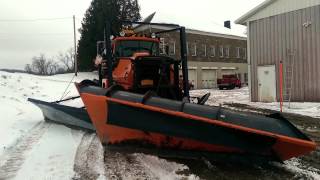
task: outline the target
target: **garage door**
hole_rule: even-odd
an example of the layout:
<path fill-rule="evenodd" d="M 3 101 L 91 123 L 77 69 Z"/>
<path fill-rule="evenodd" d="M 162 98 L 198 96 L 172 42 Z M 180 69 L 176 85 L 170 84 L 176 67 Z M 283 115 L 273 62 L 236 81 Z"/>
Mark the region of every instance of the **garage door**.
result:
<path fill-rule="evenodd" d="M 218 87 L 217 86 L 217 70 L 211 69 L 202 69 L 202 88 L 206 89 L 210 89 Z"/>
<path fill-rule="evenodd" d="M 188 69 L 188 77 L 189 83 L 190 81 L 193 85 L 194 86 L 193 89 L 197 89 L 197 69 L 193 68 L 194 69 Z M 182 71 L 180 69 L 180 75 L 182 75 Z"/>
<path fill-rule="evenodd" d="M 196 69 L 189 69 L 188 72 L 189 78 L 189 82 L 190 82 L 194 85 L 194 89 L 197 89 L 197 73 Z"/>
<path fill-rule="evenodd" d="M 222 70 L 222 75 L 234 75 L 235 74 L 235 70 Z"/>

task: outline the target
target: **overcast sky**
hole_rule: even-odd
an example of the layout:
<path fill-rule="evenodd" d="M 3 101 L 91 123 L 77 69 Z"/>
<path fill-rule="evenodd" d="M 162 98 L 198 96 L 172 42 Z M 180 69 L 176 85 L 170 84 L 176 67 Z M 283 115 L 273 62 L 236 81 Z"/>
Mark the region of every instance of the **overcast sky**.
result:
<path fill-rule="evenodd" d="M 73 33 L 72 16 L 76 15 L 77 18 L 76 23 L 79 29 L 84 12 L 89 7 L 91 0 L 30 0 L 26 1 L 16 0 L 0 0 L 0 68 L 10 68 L 23 69 L 24 65 L 31 62 L 32 57 L 43 53 L 50 57 L 55 55 L 60 51 L 65 51 L 73 46 Z M 145 17 L 154 12 L 157 12 L 161 19 L 174 23 L 177 21 L 188 24 L 180 24 L 191 27 L 193 23 L 212 23 L 218 25 L 223 25 L 223 21 L 228 20 L 233 21 L 263 1 L 264 0 L 199 0 L 195 1 L 177 0 L 138 0 L 141 7 L 141 16 Z M 52 20 L 55 18 L 63 18 L 59 19 Z"/>

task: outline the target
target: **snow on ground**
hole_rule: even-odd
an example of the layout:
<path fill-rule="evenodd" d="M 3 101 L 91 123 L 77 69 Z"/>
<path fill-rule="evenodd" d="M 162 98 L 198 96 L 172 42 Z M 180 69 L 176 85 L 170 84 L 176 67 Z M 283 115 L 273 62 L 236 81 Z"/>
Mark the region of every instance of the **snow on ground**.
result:
<path fill-rule="evenodd" d="M 24 163 L 16 175 L 16 179 L 30 179 L 34 180 L 51 179 L 70 179 L 74 176 L 73 167 L 74 163 L 74 159 L 76 152 L 78 146 L 81 140 L 83 133 L 81 132 L 73 132 L 68 128 L 64 126 L 59 125 L 51 124 L 49 128 L 39 141 L 26 156 L 27 157 Z"/>
<path fill-rule="evenodd" d="M 13 146 L 20 137 L 26 133 L 33 127 L 43 119 L 42 114 L 41 116 L 41 111 L 14 97 L 7 96 L 3 92 L 1 88 L 0 107 L 1 121 L 0 140 L 1 144 L 0 145 L 0 155 L 9 147 Z"/>
<path fill-rule="evenodd" d="M 64 91 L 68 83 L 69 83 L 73 75 L 60 75 L 49 77 L 45 77 L 16 73 L 8 73 L 0 71 L 0 105 L 1 123 L 0 140 L 1 144 L 0 151 L 0 156 L 6 148 L 12 146 L 19 137 L 27 132 L 39 122 L 43 121 L 43 117 L 41 111 L 32 104 L 27 101 L 28 98 L 34 98 L 46 101 L 53 101 L 61 98 Z M 66 97 L 77 95 L 75 87 L 71 84 Z M 79 80 L 87 75 L 92 77 L 92 73 L 85 73 L 81 76 L 76 78 L 75 80 Z"/>
<path fill-rule="evenodd" d="M 45 179 L 55 177 L 54 179 L 70 179 L 73 175 L 73 164 L 75 153 L 83 135 L 81 131 L 74 131 L 63 126 L 53 124 L 45 123 L 40 109 L 27 101 L 27 98 L 34 98 L 49 101 L 59 100 L 73 76 L 72 74 L 52 76 L 48 77 L 31 75 L 19 73 L 9 73 L 0 71 L 0 112 L 1 116 L 0 121 L 0 178 L 31 179 Z M 94 74 L 90 73 L 81 73 L 79 77 L 74 78 L 73 81 L 79 81 L 85 77 L 93 78 Z M 66 96 L 67 97 L 77 95 L 76 88 L 71 84 Z"/>
<path fill-rule="evenodd" d="M 196 179 L 195 175 L 185 176 L 177 175 L 176 171 L 182 168 L 187 168 L 182 165 L 152 156 L 141 154 L 135 155 L 122 155 L 125 159 L 130 156 L 136 159 L 136 164 L 125 164 L 126 167 L 142 167 L 137 171 L 144 172 L 141 178 L 134 173 L 137 169 L 132 172 L 126 172 L 126 169 L 115 169 L 116 164 L 122 164 L 115 153 L 111 153 L 109 157 L 105 157 L 103 148 L 95 134 L 88 134 L 82 131 L 73 130 L 64 126 L 45 122 L 42 114 L 39 108 L 26 100 L 29 98 L 34 98 L 49 102 L 78 95 L 77 91 L 72 82 L 79 82 L 84 79 L 92 79 L 97 78 L 96 73 L 81 73 L 76 77 L 72 74 L 66 74 L 51 76 L 38 76 L 20 73 L 9 73 L 0 71 L 0 175 L 0 179 L 36 179 L 57 179 L 61 180 L 76 179 L 104 179 L 106 166 L 104 163 L 104 158 L 114 163 L 108 165 L 112 171 L 123 171 L 127 173 L 128 177 L 135 177 L 135 179 L 145 179 L 144 174 L 152 174 L 153 179 L 180 179 L 180 177 L 187 179 Z M 84 104 L 79 99 L 64 104 L 81 107 Z M 69 88 L 66 91 L 66 87 L 70 84 Z"/>
<path fill-rule="evenodd" d="M 236 103 L 249 105 L 257 108 L 274 110 L 276 111 L 280 111 L 280 106 L 279 102 L 268 103 L 258 102 L 250 102 L 249 99 L 249 92 L 248 87 L 243 87 L 245 88 L 230 90 L 222 90 L 214 89 L 206 90 L 208 89 L 200 90 L 195 90 L 190 92 L 191 96 L 198 97 L 205 94 L 209 92 L 211 93 L 211 95 L 207 103 L 209 105 L 219 106 L 220 104 L 222 105 L 228 103 Z M 289 103 L 284 103 L 284 107 L 283 111 L 289 113 L 301 114 L 302 115 L 318 118 L 320 117 L 320 103 L 304 102 L 291 102 L 289 107 Z"/>
<path fill-rule="evenodd" d="M 288 160 L 283 164 L 276 163 L 274 164 L 280 168 L 283 168 L 287 170 L 292 172 L 293 173 L 306 175 L 304 176 L 308 178 L 308 179 L 312 179 L 319 180 L 320 178 L 319 170 L 314 168 L 306 167 L 305 167 L 301 164 L 299 159 L 297 158 L 293 158 L 289 160 Z"/>
<path fill-rule="evenodd" d="M 156 12 L 156 13 L 152 20 L 153 23 L 171 23 L 176 24 L 185 25 L 187 29 L 206 32 L 219 34 L 224 35 L 229 35 L 241 37 L 246 37 L 245 30 L 243 26 L 235 24 L 231 24 L 233 29 L 225 28 L 223 24 L 216 23 L 211 21 L 210 18 L 204 19 L 199 20 L 198 17 L 193 16 L 192 14 L 188 14 L 189 17 L 185 17 L 181 18 L 175 14 L 160 12 Z"/>
<path fill-rule="evenodd" d="M 134 155 L 139 162 L 153 173 L 156 177 L 161 177 L 158 179 L 162 180 L 173 179 L 184 179 L 195 180 L 199 179 L 198 177 L 192 174 L 188 176 L 183 175 L 175 173 L 177 172 L 190 169 L 187 166 L 173 162 L 169 162 L 163 159 L 154 156 L 141 154 L 139 153 L 134 154 Z"/>
<path fill-rule="evenodd" d="M 48 101 L 53 101 L 78 95 L 77 91 L 72 83 L 66 91 L 66 87 L 72 82 L 78 82 L 86 78 L 91 79 L 96 78 L 96 73 L 80 73 L 78 77 L 73 77 L 73 74 L 65 74 L 46 77 L 17 73 L 9 73 L 0 71 L 0 175 L 0 179 L 86 179 L 106 179 L 103 177 L 113 177 L 118 175 L 122 177 L 142 177 L 139 179 L 200 179 L 195 175 L 180 175 L 179 171 L 188 170 L 188 166 L 154 156 L 137 153 L 138 154 L 127 154 L 115 153 L 104 151 L 95 134 L 88 134 L 82 131 L 73 130 L 63 126 L 45 122 L 41 111 L 34 105 L 28 102 L 26 98 L 33 98 Z M 209 105 L 216 105 L 228 103 L 234 103 L 247 104 L 255 107 L 279 110 L 279 103 L 258 103 L 249 102 L 249 95 L 248 88 L 237 89 L 225 91 L 215 90 L 195 90 L 191 92 L 192 96 L 200 96 L 210 91 L 211 96 L 208 102 Z M 285 107 L 285 111 L 315 117 L 319 117 L 320 113 L 320 103 L 291 103 L 291 108 Z M 308 177 L 315 179 L 319 179 L 319 170 L 315 169 L 305 169 L 298 159 L 292 159 L 279 167 L 292 171 L 308 175 Z M 81 100 L 76 100 L 66 104 L 80 107 L 83 106 Z"/>

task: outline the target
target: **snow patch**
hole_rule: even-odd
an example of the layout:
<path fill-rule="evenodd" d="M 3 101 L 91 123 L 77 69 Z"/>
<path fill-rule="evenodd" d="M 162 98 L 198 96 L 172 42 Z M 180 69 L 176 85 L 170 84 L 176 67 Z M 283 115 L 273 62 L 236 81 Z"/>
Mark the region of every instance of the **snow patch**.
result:
<path fill-rule="evenodd" d="M 299 159 L 297 158 L 292 158 L 292 159 L 285 161 L 284 164 L 274 164 L 277 166 L 281 168 L 283 168 L 295 174 L 304 176 L 305 177 L 309 179 L 319 180 L 320 178 L 319 170 L 311 167 L 303 167 L 305 166 L 301 164 Z"/>
<path fill-rule="evenodd" d="M 191 96 L 195 97 L 199 97 L 207 93 L 211 93 L 210 97 L 206 104 L 212 106 L 216 106 L 235 103 L 247 105 L 257 108 L 264 109 L 268 109 L 276 111 L 280 111 L 280 106 L 279 102 L 266 103 L 260 102 L 250 102 L 249 97 L 249 91 L 248 87 L 244 87 L 240 89 L 228 90 L 208 89 L 198 90 L 194 90 L 190 92 Z M 318 118 L 320 117 L 320 103 L 306 102 L 291 102 L 289 107 L 289 103 L 284 103 L 283 112 L 291 113 Z"/>
<path fill-rule="evenodd" d="M 74 174 L 73 169 L 75 153 L 83 135 L 82 131 L 73 131 L 66 127 L 57 125 L 52 125 L 49 129 L 45 129 L 45 133 L 35 128 L 39 124 L 47 124 L 44 120 L 42 113 L 38 107 L 27 101 L 28 97 L 48 101 L 54 101 L 59 100 L 62 96 L 63 92 L 67 92 L 66 97 L 77 96 L 78 92 L 72 83 L 81 81 L 86 78 L 97 78 L 96 73 L 79 73 L 79 77 L 73 77 L 73 74 L 66 74 L 51 76 L 39 76 L 21 73 L 11 73 L 0 71 L 0 112 L 1 116 L 0 121 L 0 159 L 1 165 L 0 180 L 3 177 L 16 177 L 16 179 L 70 179 Z M 78 106 L 84 106 L 80 99 L 69 103 Z M 66 88 L 70 83 L 70 87 L 66 90 Z"/>
<path fill-rule="evenodd" d="M 73 167 L 74 163 L 74 159 L 76 152 L 78 146 L 81 141 L 83 135 L 80 131 L 77 133 L 72 133 L 73 130 L 61 125 L 52 124 L 50 128 L 46 132 L 41 139 L 33 148 L 29 154 L 27 159 L 17 174 L 16 179 L 31 179 L 35 180 L 52 179 L 67 180 L 71 179 L 74 175 Z"/>
<path fill-rule="evenodd" d="M 177 162 L 170 162 L 164 159 L 161 159 L 155 156 L 147 155 L 139 153 L 134 154 L 134 155 L 138 161 L 148 169 L 157 177 L 161 180 L 174 179 L 186 179 L 195 180 L 199 179 L 198 177 L 192 174 L 192 175 L 187 176 L 179 174 L 178 173 L 184 170 L 188 170 L 189 169 L 186 165 L 175 163 Z"/>
<path fill-rule="evenodd" d="M 219 34 L 224 35 L 228 35 L 240 37 L 247 37 L 245 33 L 245 29 L 242 25 L 232 24 L 232 29 L 226 28 L 225 28 L 223 24 L 218 24 L 208 19 L 203 19 L 199 21 L 198 17 L 196 17 L 191 14 L 187 15 L 189 17 L 182 17 L 184 18 L 179 17 L 178 18 L 176 14 L 169 13 L 159 12 L 157 12 L 154 17 L 152 21 L 154 23 L 165 23 L 180 24 L 178 25 L 184 26 L 188 29 L 196 30 L 206 32 Z"/>

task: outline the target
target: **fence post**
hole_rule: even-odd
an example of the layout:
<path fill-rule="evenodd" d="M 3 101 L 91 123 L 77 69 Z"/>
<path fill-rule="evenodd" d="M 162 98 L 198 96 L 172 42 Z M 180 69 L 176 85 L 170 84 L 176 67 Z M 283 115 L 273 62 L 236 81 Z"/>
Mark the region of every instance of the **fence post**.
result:
<path fill-rule="evenodd" d="M 280 61 L 279 68 L 279 78 L 280 94 L 280 111 L 283 112 L 283 65 L 282 61 Z"/>

